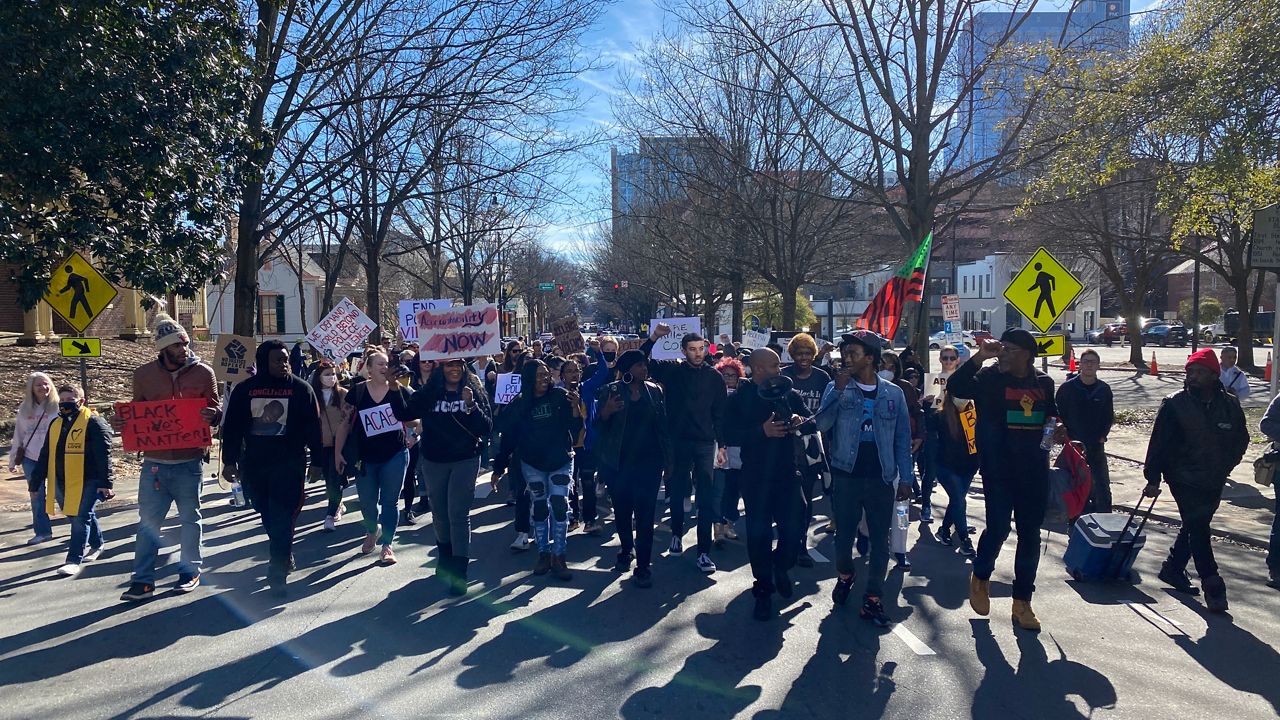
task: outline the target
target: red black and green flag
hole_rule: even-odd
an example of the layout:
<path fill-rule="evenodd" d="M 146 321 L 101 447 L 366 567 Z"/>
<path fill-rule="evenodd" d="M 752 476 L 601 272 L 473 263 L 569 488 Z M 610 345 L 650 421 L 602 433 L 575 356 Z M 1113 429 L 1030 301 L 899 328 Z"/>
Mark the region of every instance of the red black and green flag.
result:
<path fill-rule="evenodd" d="M 931 231 L 924 239 L 911 257 L 880 290 L 855 324 L 857 328 L 870 330 L 890 339 L 894 337 L 907 303 L 914 301 L 919 302 L 923 300 L 923 291 L 932 242 Z"/>

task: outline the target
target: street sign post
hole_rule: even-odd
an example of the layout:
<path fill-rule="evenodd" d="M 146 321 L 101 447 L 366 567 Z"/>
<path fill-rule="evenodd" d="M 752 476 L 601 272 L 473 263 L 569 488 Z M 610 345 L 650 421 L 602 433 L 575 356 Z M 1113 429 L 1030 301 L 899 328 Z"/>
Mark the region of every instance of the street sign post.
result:
<path fill-rule="evenodd" d="M 75 252 L 59 264 L 53 274 L 43 299 L 78 333 L 83 333 L 119 294 L 115 287 L 79 253 Z"/>
<path fill-rule="evenodd" d="M 57 265 L 43 298 L 54 311 L 82 336 L 88 326 L 117 298 L 118 290 L 78 252 L 74 252 Z M 87 403 L 89 395 L 87 364 L 85 357 L 101 357 L 101 340 L 94 338 L 69 338 L 62 341 L 62 356 L 79 357 L 81 384 Z M 68 344 L 68 340 L 79 341 L 78 345 L 74 343 Z M 91 352 L 96 342 L 97 353 Z M 68 348 L 74 354 L 68 355 Z"/>
<path fill-rule="evenodd" d="M 1008 303 L 1021 313 L 1041 332 L 1048 332 L 1054 324 L 1071 305 L 1083 290 L 1083 284 L 1059 261 L 1044 248 L 1040 247 L 1022 269 L 1010 282 L 1003 294 Z"/>
<path fill-rule="evenodd" d="M 960 295 L 952 294 L 941 296 L 942 309 L 944 321 L 960 321 Z"/>
<path fill-rule="evenodd" d="M 80 358 L 101 357 L 101 338 L 69 337 L 61 339 L 61 356 L 66 357 L 76 357 Z"/>
<path fill-rule="evenodd" d="M 1273 269 L 1280 270 L 1280 202 L 1261 209 L 1254 213 L 1250 256 L 1251 266 L 1256 269 Z M 1273 372 L 1270 384 L 1270 396 L 1275 397 L 1280 379 L 1280 373 Z M 1280 358 L 1280 333 L 1273 332 L 1273 358 Z M 1280 281 L 1276 289 L 1276 301 L 1280 304 Z"/>
<path fill-rule="evenodd" d="M 556 289 L 556 284 L 553 282 L 545 282 L 541 283 L 540 282 L 538 287 L 539 291 L 552 291 Z"/>

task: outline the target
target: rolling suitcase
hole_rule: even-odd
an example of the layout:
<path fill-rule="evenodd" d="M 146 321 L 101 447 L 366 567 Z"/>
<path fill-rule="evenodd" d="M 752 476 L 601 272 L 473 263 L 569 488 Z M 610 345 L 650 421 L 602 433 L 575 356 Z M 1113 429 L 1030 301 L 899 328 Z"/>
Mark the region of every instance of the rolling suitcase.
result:
<path fill-rule="evenodd" d="M 1080 516 L 1073 524 L 1064 560 L 1068 572 L 1077 580 L 1129 580 L 1134 560 L 1146 541 L 1143 531 L 1157 500 L 1153 497 L 1142 511 L 1145 498 L 1141 498 L 1134 508 L 1127 516 L 1120 513 L 1093 513 Z"/>

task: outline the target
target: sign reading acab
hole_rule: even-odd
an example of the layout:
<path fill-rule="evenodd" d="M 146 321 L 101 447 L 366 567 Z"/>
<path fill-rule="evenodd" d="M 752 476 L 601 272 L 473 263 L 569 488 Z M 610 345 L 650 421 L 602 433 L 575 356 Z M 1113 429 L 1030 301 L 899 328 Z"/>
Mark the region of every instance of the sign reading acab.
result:
<path fill-rule="evenodd" d="M 1041 246 L 1022 269 L 1010 282 L 1004 292 L 1005 299 L 1029 320 L 1033 326 L 1042 332 L 1048 332 L 1056 321 L 1078 297 L 1083 289 L 1083 284 L 1060 262 Z"/>
<path fill-rule="evenodd" d="M 44 297 L 45 302 L 78 332 L 83 332 L 111 303 L 119 295 L 115 287 L 79 253 L 75 252 L 59 264 L 54 271 Z"/>

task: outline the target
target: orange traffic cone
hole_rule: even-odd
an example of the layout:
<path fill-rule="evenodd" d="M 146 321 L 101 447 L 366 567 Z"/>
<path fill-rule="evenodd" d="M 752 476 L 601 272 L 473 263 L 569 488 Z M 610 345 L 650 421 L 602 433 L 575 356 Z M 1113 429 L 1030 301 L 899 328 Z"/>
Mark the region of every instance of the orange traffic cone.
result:
<path fill-rule="evenodd" d="M 1068 368 L 1069 372 L 1077 372 L 1077 362 L 1074 353 L 1072 353 L 1069 358 L 1069 363 Z"/>
<path fill-rule="evenodd" d="M 1271 381 L 1273 369 L 1272 368 L 1272 355 L 1269 351 L 1265 369 L 1264 376 L 1264 380 L 1269 383 Z"/>
<path fill-rule="evenodd" d="M 1150 365 L 1150 374 L 1154 376 L 1159 374 L 1159 371 L 1155 353 L 1154 350 L 1152 354 L 1152 359 Z"/>

